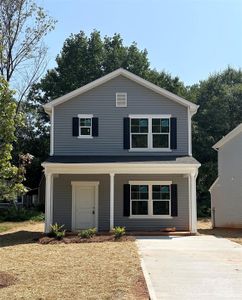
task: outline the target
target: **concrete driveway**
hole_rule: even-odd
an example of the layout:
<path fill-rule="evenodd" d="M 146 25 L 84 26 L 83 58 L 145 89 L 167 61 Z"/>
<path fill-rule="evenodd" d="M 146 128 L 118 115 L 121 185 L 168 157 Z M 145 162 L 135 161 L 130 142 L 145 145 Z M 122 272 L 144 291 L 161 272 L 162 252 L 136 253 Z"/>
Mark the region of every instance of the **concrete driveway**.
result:
<path fill-rule="evenodd" d="M 151 299 L 179 300 L 222 299 L 242 299 L 242 246 L 227 239 L 210 236 L 192 236 L 188 237 L 138 237 L 137 242 L 142 258 L 142 265 L 148 286 L 151 295 Z"/>

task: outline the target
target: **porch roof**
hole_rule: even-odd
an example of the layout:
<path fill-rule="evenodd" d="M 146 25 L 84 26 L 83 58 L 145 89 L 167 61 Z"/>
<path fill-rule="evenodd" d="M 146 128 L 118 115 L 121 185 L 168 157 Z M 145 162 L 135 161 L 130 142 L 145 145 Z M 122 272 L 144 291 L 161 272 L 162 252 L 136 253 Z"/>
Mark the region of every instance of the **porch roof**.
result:
<path fill-rule="evenodd" d="M 87 156 L 81 155 L 83 156 L 50 156 L 44 163 L 73 164 L 87 164 L 95 163 L 93 164 L 103 163 L 101 164 L 108 163 L 124 163 L 145 164 L 159 164 L 161 165 L 172 164 L 176 165 L 177 164 L 200 166 L 200 163 L 194 158 L 190 156 L 145 156 L 141 155 L 137 156 Z"/>

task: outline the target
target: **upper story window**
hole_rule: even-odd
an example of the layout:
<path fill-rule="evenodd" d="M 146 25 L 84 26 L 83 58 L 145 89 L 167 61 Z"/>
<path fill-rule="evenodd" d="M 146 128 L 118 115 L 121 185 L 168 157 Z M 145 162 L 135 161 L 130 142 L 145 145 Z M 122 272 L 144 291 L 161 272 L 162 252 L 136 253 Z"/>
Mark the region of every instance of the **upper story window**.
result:
<path fill-rule="evenodd" d="M 79 119 L 80 123 L 80 134 L 78 135 L 83 136 L 91 136 L 92 126 L 92 118 L 81 118 Z"/>
<path fill-rule="evenodd" d="M 78 115 L 79 121 L 79 137 L 88 138 L 88 137 L 92 137 L 92 121 L 93 115 L 84 115 L 80 114 Z"/>
<path fill-rule="evenodd" d="M 93 115 L 88 115 L 80 114 L 76 116 L 78 117 L 73 117 L 72 120 L 72 135 L 79 138 L 87 138 L 98 137 L 99 133 L 99 122 L 97 117 L 93 117 Z"/>
<path fill-rule="evenodd" d="M 137 150 L 170 150 L 170 115 L 159 115 L 139 116 L 131 115 L 130 118 L 130 149 Z"/>
<path fill-rule="evenodd" d="M 117 94 L 116 92 L 116 107 L 127 107 L 127 93 L 122 92 L 118 92 Z"/>

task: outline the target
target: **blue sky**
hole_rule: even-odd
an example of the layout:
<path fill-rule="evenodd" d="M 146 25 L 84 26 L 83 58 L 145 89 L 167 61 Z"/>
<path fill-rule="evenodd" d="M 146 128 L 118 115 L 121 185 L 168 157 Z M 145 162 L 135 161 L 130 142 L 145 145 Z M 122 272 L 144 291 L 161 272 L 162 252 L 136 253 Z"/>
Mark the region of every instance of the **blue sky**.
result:
<path fill-rule="evenodd" d="M 125 45 L 129 45 L 132 41 L 136 41 L 140 49 L 147 49 L 151 67 L 160 70 L 165 70 L 173 75 L 177 75 L 188 85 L 192 84 L 207 78 L 209 74 L 222 70 L 229 65 L 236 68 L 242 67 L 242 0 L 237 0 L 37 0 L 38 4 L 45 8 L 51 16 L 58 20 L 55 30 L 46 37 L 46 43 L 49 48 L 49 68 L 55 67 L 55 57 L 61 50 L 64 40 L 72 33 L 77 33 L 82 29 L 88 36 L 93 29 L 99 30 L 102 36 L 111 36 L 115 33 L 120 33 Z"/>

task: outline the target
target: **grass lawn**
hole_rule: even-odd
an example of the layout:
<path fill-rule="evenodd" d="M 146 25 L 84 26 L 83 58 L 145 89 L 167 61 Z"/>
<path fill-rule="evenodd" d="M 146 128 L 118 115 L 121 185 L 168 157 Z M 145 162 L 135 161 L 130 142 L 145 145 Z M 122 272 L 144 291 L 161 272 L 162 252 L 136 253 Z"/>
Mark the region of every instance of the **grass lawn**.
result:
<path fill-rule="evenodd" d="M 238 243 L 242 245 L 242 229 L 238 229 L 230 228 L 232 229 L 222 228 L 216 228 L 212 229 L 211 219 L 199 219 L 198 222 L 198 233 L 201 234 L 209 235 L 213 235 L 217 237 L 227 238 L 234 242 Z"/>
<path fill-rule="evenodd" d="M 2 233 L 6 231 L 12 230 L 16 230 L 20 229 L 20 231 L 23 226 L 24 228 L 29 225 L 33 225 L 37 223 L 38 222 L 32 221 L 15 222 L 1 222 L 0 220 L 0 233 Z"/>
<path fill-rule="evenodd" d="M 30 224 L 32 223 L 27 223 L 0 234 L 0 272 L 14 276 L 16 280 L 15 284 L 0 289 L 0 299 L 92 299 L 149 299 L 140 265 L 139 257 L 136 245 L 133 241 L 96 243 L 43 245 L 33 242 L 33 238 L 38 237 L 43 228 L 43 223 Z"/>

